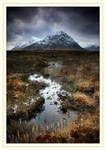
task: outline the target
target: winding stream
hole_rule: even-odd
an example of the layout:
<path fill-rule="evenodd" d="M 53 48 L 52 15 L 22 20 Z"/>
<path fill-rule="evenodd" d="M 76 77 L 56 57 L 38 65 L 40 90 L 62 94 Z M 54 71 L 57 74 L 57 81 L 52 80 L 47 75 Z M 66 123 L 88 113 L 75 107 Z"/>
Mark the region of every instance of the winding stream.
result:
<path fill-rule="evenodd" d="M 37 74 L 32 74 L 34 75 L 30 75 L 28 79 L 32 82 L 37 82 L 41 83 L 42 82 L 48 85 L 43 89 L 39 90 L 40 95 L 45 99 L 45 102 L 43 106 L 44 109 L 43 110 L 40 114 L 39 112 L 36 117 L 30 120 L 30 122 L 32 122 L 43 127 L 45 127 L 46 124 L 53 125 L 55 127 L 57 126 L 57 122 L 58 122 L 64 126 L 69 122 L 72 121 L 76 120 L 77 116 L 77 112 L 72 110 L 67 111 L 67 113 L 63 113 L 60 109 L 62 101 L 60 97 L 58 96 L 65 97 L 67 99 L 68 96 L 71 96 L 71 94 L 67 91 L 63 89 L 62 90 L 62 85 L 49 78 L 45 78 L 41 75 Z M 54 61 L 53 63 L 49 63 L 51 67 L 52 64 L 54 68 L 55 66 L 57 70 L 58 66 L 60 69 L 61 67 L 62 66 L 57 63 L 55 65 Z"/>

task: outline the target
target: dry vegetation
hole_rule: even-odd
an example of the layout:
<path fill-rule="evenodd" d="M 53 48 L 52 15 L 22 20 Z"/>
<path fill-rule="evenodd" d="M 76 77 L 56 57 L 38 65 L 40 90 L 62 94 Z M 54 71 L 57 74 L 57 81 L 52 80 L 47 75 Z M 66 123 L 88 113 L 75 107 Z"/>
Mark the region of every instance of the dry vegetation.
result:
<path fill-rule="evenodd" d="M 7 83 L 7 116 L 8 120 L 13 119 L 19 119 L 20 117 L 24 119 L 24 118 L 28 118 L 34 115 L 34 113 L 41 110 L 42 108 L 43 102 L 44 104 L 44 99 L 40 96 L 38 92 L 38 88 L 40 88 L 40 86 L 44 86 L 42 83 L 42 85 L 38 83 L 34 84 L 34 85 L 31 83 L 27 81 L 28 76 L 23 74 L 8 74 Z"/>
<path fill-rule="evenodd" d="M 76 52 L 44 51 L 44 54 L 42 51 L 36 52 L 8 52 L 7 55 L 7 114 L 7 118 L 9 121 L 7 127 L 7 142 L 10 143 L 98 143 L 99 141 L 99 54 L 95 52 L 96 53 L 88 52 Z M 42 130 L 41 126 L 36 126 L 32 124 L 20 123 L 14 120 L 22 115 L 26 118 L 36 112 L 35 110 L 39 110 L 39 106 L 43 104 L 44 100 L 40 96 L 38 91 L 41 87 L 45 87 L 45 85 L 37 83 L 35 84 L 29 83 L 27 79 L 29 75 L 35 73 L 41 73 L 47 78 L 50 74 L 53 79 L 62 80 L 64 89 L 67 89 L 72 95 L 66 101 L 64 97 L 61 106 L 61 111 L 65 112 L 69 109 L 76 109 L 80 114 L 77 120 L 73 123 L 69 123 L 66 127 L 62 128 L 62 124 L 57 123 L 58 128 L 51 131 L 48 125 L 46 130 Z M 52 72 L 48 72 L 44 70 L 48 65 L 48 61 L 62 61 L 64 67 L 60 70 Z M 18 105 L 19 109 L 16 109 L 16 112 L 14 113 L 14 105 Z M 30 103 L 32 98 L 36 99 L 36 102 Z M 26 101 L 29 105 L 27 106 L 25 105 Z M 39 99 L 36 98 L 39 97 Z"/>
<path fill-rule="evenodd" d="M 52 131 L 50 130 L 51 128 L 52 127 L 48 125 L 44 131 L 41 127 L 42 126 L 36 126 L 32 124 L 21 123 L 21 124 L 14 121 L 11 121 L 11 123 L 8 127 L 8 128 L 10 132 L 8 132 L 8 137 L 7 142 L 12 143 L 98 143 L 99 141 L 99 109 L 96 109 L 94 113 L 86 113 L 86 115 L 79 115 L 79 117 L 75 122 L 71 123 L 70 123 L 64 128 L 63 129 L 62 124 L 56 123 L 58 124 L 56 129 Z"/>

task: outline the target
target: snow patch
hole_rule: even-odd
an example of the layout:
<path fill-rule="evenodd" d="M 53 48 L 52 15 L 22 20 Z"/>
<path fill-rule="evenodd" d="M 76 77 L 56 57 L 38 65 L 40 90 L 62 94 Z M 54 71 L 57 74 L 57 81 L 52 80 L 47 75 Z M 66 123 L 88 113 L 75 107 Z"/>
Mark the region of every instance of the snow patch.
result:
<path fill-rule="evenodd" d="M 17 44 L 16 44 L 14 48 L 23 48 L 27 46 L 29 46 L 35 43 L 35 42 L 39 42 L 41 39 L 38 38 L 33 36 L 29 41 L 22 41 Z"/>
<path fill-rule="evenodd" d="M 72 95 L 68 92 L 64 90 L 62 90 L 62 86 L 58 83 L 51 80 L 52 79 L 47 79 L 40 75 L 36 74 L 32 75 L 29 76 L 29 80 L 30 80 L 34 82 L 39 81 L 37 82 L 42 82 L 47 84 L 47 87 L 43 89 L 40 90 L 40 94 L 45 100 L 49 99 L 55 101 L 53 100 L 58 100 L 59 98 L 60 97 L 57 95 L 68 96 Z"/>
<path fill-rule="evenodd" d="M 22 103 L 27 106 L 28 106 L 34 103 L 35 101 L 35 99 L 33 97 L 30 101 L 24 102 Z"/>
<path fill-rule="evenodd" d="M 12 108 L 14 112 L 12 113 L 16 113 L 16 111 L 18 107 L 18 105 L 16 103 Z"/>

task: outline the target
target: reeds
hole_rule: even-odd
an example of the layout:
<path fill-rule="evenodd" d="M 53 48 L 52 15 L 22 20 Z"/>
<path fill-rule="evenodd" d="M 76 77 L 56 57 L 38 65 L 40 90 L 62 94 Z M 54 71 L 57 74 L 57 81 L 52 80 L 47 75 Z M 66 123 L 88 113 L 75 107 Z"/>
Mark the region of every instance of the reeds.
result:
<path fill-rule="evenodd" d="M 7 133 L 7 142 L 10 143 L 98 143 L 99 141 L 99 109 L 96 109 L 96 111 L 92 113 L 86 113 L 86 115 L 79 115 L 78 119 L 74 122 L 68 122 L 64 124 L 64 120 L 62 120 L 58 121 L 55 125 L 53 124 L 46 124 L 44 129 L 41 125 L 38 125 L 38 126 L 32 123 L 24 122 L 20 123 L 13 121 L 11 121 L 10 126 L 7 127 L 9 133 L 9 129 L 10 130 L 12 134 Z"/>

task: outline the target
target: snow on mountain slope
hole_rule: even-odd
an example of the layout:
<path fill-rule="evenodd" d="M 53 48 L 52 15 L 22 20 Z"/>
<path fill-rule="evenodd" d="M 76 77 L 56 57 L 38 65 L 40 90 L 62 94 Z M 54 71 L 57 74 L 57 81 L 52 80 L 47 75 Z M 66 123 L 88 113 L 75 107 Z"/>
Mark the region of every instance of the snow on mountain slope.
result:
<path fill-rule="evenodd" d="M 15 50 L 16 49 L 21 49 L 22 47 L 22 49 L 33 44 L 34 43 L 39 41 L 42 40 L 38 38 L 33 36 L 29 41 L 23 41 L 17 44 L 16 45 L 13 49 Z"/>
<path fill-rule="evenodd" d="M 35 39 L 30 42 L 30 41 L 27 43 L 23 43 L 23 46 L 22 44 L 18 45 L 21 47 L 18 47 L 18 49 L 27 50 L 37 50 L 41 49 L 39 50 L 47 49 L 51 50 L 54 49 L 52 50 L 59 49 L 68 49 L 72 50 L 70 49 L 76 50 L 74 49 L 78 50 L 82 50 L 81 46 L 76 42 L 75 41 L 73 38 L 66 33 L 62 31 L 59 32 L 53 35 L 45 37 L 43 40 L 36 41 L 36 39 Z M 16 48 L 15 46 L 14 50 L 17 50 L 17 46 Z"/>

